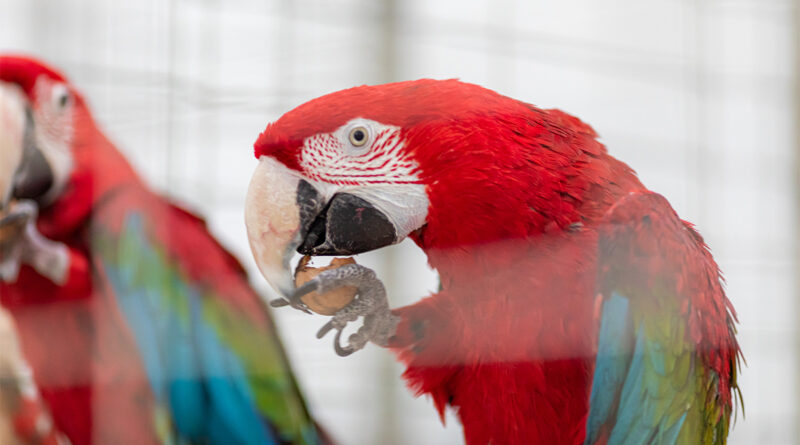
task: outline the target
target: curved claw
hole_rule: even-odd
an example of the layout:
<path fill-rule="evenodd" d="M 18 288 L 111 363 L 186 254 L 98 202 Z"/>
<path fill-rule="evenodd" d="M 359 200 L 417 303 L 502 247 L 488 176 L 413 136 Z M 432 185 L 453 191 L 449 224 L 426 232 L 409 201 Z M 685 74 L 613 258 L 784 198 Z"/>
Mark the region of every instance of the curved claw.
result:
<path fill-rule="evenodd" d="M 270 302 L 270 306 L 275 308 L 282 307 L 289 305 L 291 305 L 289 301 L 283 298 L 279 298 L 271 301 Z"/>
<path fill-rule="evenodd" d="M 270 302 L 270 306 L 276 308 L 287 306 L 291 306 L 296 309 L 311 315 L 311 312 L 299 298 L 295 301 L 290 301 L 284 298 L 278 298 Z"/>
<path fill-rule="evenodd" d="M 319 281 L 316 279 L 312 279 L 294 290 L 292 294 L 288 298 L 288 303 L 294 308 L 310 314 L 311 312 L 301 298 L 305 295 L 319 289 L 320 285 Z"/>
<path fill-rule="evenodd" d="M 289 297 L 290 301 L 299 300 L 303 296 L 314 291 L 318 290 L 320 286 L 318 279 L 312 279 L 299 287 L 295 289 L 291 296 Z"/>
<path fill-rule="evenodd" d="M 334 341 L 334 347 L 335 351 L 339 356 L 344 357 L 348 356 L 354 353 L 357 349 L 352 347 L 350 344 L 344 347 L 340 345 L 340 339 L 343 329 L 338 329 Z"/>
<path fill-rule="evenodd" d="M 334 329 L 334 325 L 333 320 L 326 322 L 326 324 L 321 328 L 320 328 L 316 335 L 317 339 L 321 339 L 322 338 L 329 332 L 333 329 Z"/>
<path fill-rule="evenodd" d="M 336 329 L 336 334 L 334 338 L 334 348 L 337 355 L 344 357 L 352 354 L 362 348 L 357 348 L 350 344 L 346 346 L 341 346 L 341 336 L 344 329 L 344 326 L 336 328 L 332 319 L 320 329 L 317 334 L 317 338 L 320 339 L 333 329 Z"/>

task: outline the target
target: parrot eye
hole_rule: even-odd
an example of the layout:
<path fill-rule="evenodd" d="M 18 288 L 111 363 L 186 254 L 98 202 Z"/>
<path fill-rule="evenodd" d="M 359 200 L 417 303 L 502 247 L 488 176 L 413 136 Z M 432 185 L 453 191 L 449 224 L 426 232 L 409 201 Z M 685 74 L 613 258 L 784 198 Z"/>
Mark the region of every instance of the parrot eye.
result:
<path fill-rule="evenodd" d="M 70 99 L 70 95 L 68 89 L 63 85 L 56 85 L 53 89 L 52 97 L 54 103 L 58 109 L 64 109 L 69 103 Z"/>
<path fill-rule="evenodd" d="M 64 107 L 67 105 L 69 97 L 67 94 L 64 94 L 60 96 L 58 100 L 59 106 L 63 108 Z"/>
<path fill-rule="evenodd" d="M 349 135 L 349 140 L 352 145 L 356 147 L 362 147 L 367 143 L 369 134 L 366 128 L 361 126 L 359 126 L 350 130 Z"/>

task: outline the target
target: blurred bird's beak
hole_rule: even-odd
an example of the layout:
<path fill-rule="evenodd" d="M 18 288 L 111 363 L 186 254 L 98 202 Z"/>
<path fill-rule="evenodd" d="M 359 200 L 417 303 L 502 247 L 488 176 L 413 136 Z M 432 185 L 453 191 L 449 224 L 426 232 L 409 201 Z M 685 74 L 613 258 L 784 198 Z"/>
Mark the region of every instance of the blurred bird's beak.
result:
<path fill-rule="evenodd" d="M 15 175 L 22 161 L 25 141 L 26 123 L 26 99 L 18 87 L 0 82 L 0 210 L 4 209 L 10 200 L 13 192 Z"/>
<path fill-rule="evenodd" d="M 12 199 L 34 200 L 41 203 L 54 186 L 54 175 L 52 167 L 38 145 L 35 135 L 35 124 L 28 100 L 17 85 L 0 82 L 0 207 L 4 207 Z"/>
<path fill-rule="evenodd" d="M 295 252 L 307 255 L 352 255 L 373 250 L 402 241 L 410 232 L 419 228 L 424 222 L 427 215 L 428 199 L 423 185 L 417 184 L 392 184 L 357 186 L 342 186 L 308 179 L 269 156 L 262 156 L 251 180 L 245 206 L 245 219 L 251 249 L 261 272 L 274 289 L 284 296 L 290 296 L 295 289 L 290 262 Z"/>

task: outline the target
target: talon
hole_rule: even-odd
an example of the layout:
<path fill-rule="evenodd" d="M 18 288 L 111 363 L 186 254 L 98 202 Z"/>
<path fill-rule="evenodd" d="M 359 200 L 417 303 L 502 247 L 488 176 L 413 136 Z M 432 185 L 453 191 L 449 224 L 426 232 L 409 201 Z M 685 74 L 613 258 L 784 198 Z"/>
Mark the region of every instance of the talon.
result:
<path fill-rule="evenodd" d="M 318 280 L 312 280 L 295 289 L 291 296 L 289 296 L 288 303 L 294 308 L 302 311 L 306 313 L 310 314 L 312 313 L 309 309 L 307 305 L 302 301 L 302 296 L 303 296 L 318 289 L 320 285 Z"/>
<path fill-rule="evenodd" d="M 298 300 L 297 302 L 289 302 L 290 306 L 307 314 L 311 315 L 312 313 L 306 306 L 302 301 Z"/>
<path fill-rule="evenodd" d="M 300 301 L 301 297 L 307 294 L 317 290 L 320 286 L 319 280 L 314 279 L 307 282 L 294 290 L 294 291 L 290 297 L 290 301 Z"/>
<path fill-rule="evenodd" d="M 301 300 L 293 301 L 288 300 L 284 298 L 278 298 L 270 302 L 270 306 L 276 308 L 287 306 L 290 306 L 296 309 L 311 315 L 311 312 L 305 305 Z"/>
<path fill-rule="evenodd" d="M 271 301 L 270 302 L 270 306 L 275 308 L 282 307 L 289 305 L 291 305 L 289 301 L 283 298 L 279 298 Z"/>
<path fill-rule="evenodd" d="M 340 339 L 343 329 L 338 330 L 334 339 L 334 347 L 335 351 L 339 356 L 344 357 L 348 356 L 354 353 L 357 349 L 350 345 L 343 347 L 340 343 Z"/>
<path fill-rule="evenodd" d="M 333 320 L 331 320 L 325 324 L 317 333 L 316 335 L 317 339 L 321 339 L 322 338 L 329 332 L 333 329 L 334 329 L 334 324 Z"/>

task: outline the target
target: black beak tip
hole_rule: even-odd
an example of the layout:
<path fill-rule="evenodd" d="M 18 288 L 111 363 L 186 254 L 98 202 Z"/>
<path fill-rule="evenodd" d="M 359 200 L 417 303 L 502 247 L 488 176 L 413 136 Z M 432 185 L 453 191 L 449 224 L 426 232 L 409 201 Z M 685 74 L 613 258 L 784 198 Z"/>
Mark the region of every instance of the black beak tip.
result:
<path fill-rule="evenodd" d="M 17 199 L 28 199 L 38 201 L 46 195 L 53 186 L 55 180 L 53 172 L 48 161 L 37 146 L 34 135 L 34 126 L 32 114 L 29 109 L 27 115 L 24 142 L 24 147 L 22 159 L 14 177 L 12 196 Z"/>
<path fill-rule="evenodd" d="M 15 179 L 12 194 L 16 199 L 24 199 L 39 200 L 52 188 L 54 181 L 54 176 L 47 162 L 38 150 L 32 156 L 37 159 L 26 162 L 24 159 L 22 166 Z"/>

